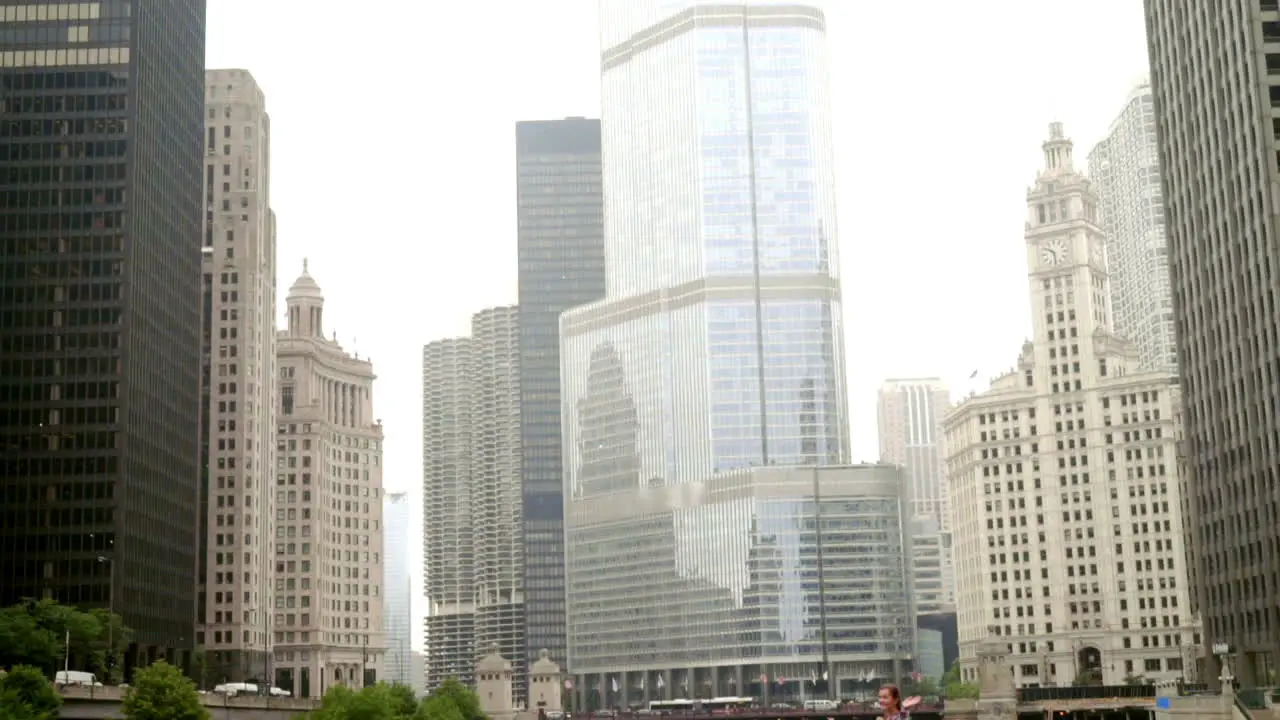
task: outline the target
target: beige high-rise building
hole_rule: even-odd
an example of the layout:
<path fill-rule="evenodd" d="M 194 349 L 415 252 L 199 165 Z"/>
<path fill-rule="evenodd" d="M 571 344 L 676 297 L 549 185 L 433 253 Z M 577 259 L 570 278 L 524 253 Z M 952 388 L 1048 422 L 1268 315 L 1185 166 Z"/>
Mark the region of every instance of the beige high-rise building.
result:
<path fill-rule="evenodd" d="M 914 588 L 917 614 L 930 614 L 954 611 L 954 582 L 944 454 L 941 435 L 941 421 L 950 404 L 950 391 L 939 378 L 887 379 L 879 388 L 877 413 L 881 462 L 902 466 L 912 508 Z"/>
<path fill-rule="evenodd" d="M 275 609 L 272 624 L 275 647 L 276 685 L 299 696 L 317 697 L 336 684 L 356 687 L 378 680 L 385 644 L 383 625 L 384 544 L 382 476 L 382 425 L 373 414 L 372 391 L 375 377 L 371 362 L 345 351 L 337 340 L 324 337 L 323 294 L 304 263 L 302 275 L 292 284 L 287 297 L 288 328 L 279 334 L 278 360 L 280 381 L 277 433 L 278 466 L 275 484 Z"/>
<path fill-rule="evenodd" d="M 997 378 L 987 392 L 968 398 L 946 415 L 944 429 L 953 516 L 961 670 L 967 680 L 978 676 L 977 650 L 992 628 L 1010 646 L 1018 686 L 1068 686 L 1077 681 L 1118 685 L 1130 678 L 1171 681 L 1191 672 L 1199 633 L 1189 603 L 1176 453 L 1180 396 L 1176 375 L 1141 368 L 1137 348 L 1114 332 L 1105 237 L 1099 226 L 1099 201 L 1089 181 L 1073 167 L 1072 144 L 1056 122 L 1043 146 L 1045 165 L 1027 195 L 1026 258 L 1034 337 L 1025 343 L 1015 368 Z"/>
<path fill-rule="evenodd" d="M 202 542 L 197 603 L 197 645 L 204 649 L 205 676 L 209 681 L 256 681 L 270 675 L 272 585 L 273 481 L 275 463 L 276 327 L 276 262 L 275 219 L 269 203 L 270 125 L 262 92 L 248 71 L 229 69 L 206 71 L 205 212 L 202 289 L 204 300 L 202 391 Z"/>

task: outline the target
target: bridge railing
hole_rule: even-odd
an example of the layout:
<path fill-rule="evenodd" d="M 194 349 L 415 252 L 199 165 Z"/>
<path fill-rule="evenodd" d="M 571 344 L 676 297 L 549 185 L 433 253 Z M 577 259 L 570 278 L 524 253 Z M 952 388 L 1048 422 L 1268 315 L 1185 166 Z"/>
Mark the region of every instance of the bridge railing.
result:
<path fill-rule="evenodd" d="M 1153 685 L 1104 685 L 1098 686 L 1049 687 L 1031 688 L 1022 688 L 1017 691 L 1019 703 L 1039 703 L 1057 701 L 1082 700 L 1149 699 L 1156 698 L 1157 688 Z"/>
<path fill-rule="evenodd" d="M 870 715 L 878 715 L 881 711 L 876 703 L 848 703 L 832 709 L 807 709 L 783 707 L 753 707 L 724 710 L 666 710 L 660 711 L 632 710 L 577 712 L 565 716 L 573 720 L 603 720 L 609 718 L 616 720 L 725 720 L 760 718 L 816 718 L 824 720 L 828 718 Z M 930 714 L 943 712 L 943 703 L 918 704 L 910 709 L 913 714 Z"/>

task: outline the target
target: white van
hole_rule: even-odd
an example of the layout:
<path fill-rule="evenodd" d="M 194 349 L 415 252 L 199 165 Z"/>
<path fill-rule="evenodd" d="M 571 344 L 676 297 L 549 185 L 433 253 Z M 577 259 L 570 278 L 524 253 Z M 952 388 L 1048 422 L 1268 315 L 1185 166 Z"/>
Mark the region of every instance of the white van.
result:
<path fill-rule="evenodd" d="M 256 684 L 246 683 L 228 683 L 217 685 L 212 692 L 231 696 L 236 696 L 242 694 L 251 695 L 255 695 L 259 693 L 259 689 Z"/>
<path fill-rule="evenodd" d="M 58 671 L 55 676 L 55 684 L 61 686 L 80 686 L 101 687 L 102 683 L 98 682 L 95 675 L 93 673 L 81 671 L 67 671 Z"/>

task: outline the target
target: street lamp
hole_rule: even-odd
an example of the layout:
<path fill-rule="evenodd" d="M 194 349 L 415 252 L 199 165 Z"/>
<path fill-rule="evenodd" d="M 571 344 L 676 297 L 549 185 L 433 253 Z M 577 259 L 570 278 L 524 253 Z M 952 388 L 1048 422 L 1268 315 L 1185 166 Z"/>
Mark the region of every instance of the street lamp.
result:
<path fill-rule="evenodd" d="M 101 555 L 97 557 L 97 562 L 101 564 L 107 564 L 109 572 L 108 609 L 108 634 L 107 675 L 106 681 L 110 683 L 112 679 L 112 669 L 114 665 L 114 569 L 114 559 Z"/>

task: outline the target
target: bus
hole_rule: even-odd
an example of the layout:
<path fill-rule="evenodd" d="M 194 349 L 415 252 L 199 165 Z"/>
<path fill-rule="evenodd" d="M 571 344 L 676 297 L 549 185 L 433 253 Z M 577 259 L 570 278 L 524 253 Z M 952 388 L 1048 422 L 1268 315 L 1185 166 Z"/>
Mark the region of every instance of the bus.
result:
<path fill-rule="evenodd" d="M 708 699 L 683 699 L 651 701 L 648 706 L 649 711 L 655 713 L 709 712 L 721 712 L 734 709 L 749 708 L 755 704 L 754 698 L 746 697 L 719 697 Z"/>

